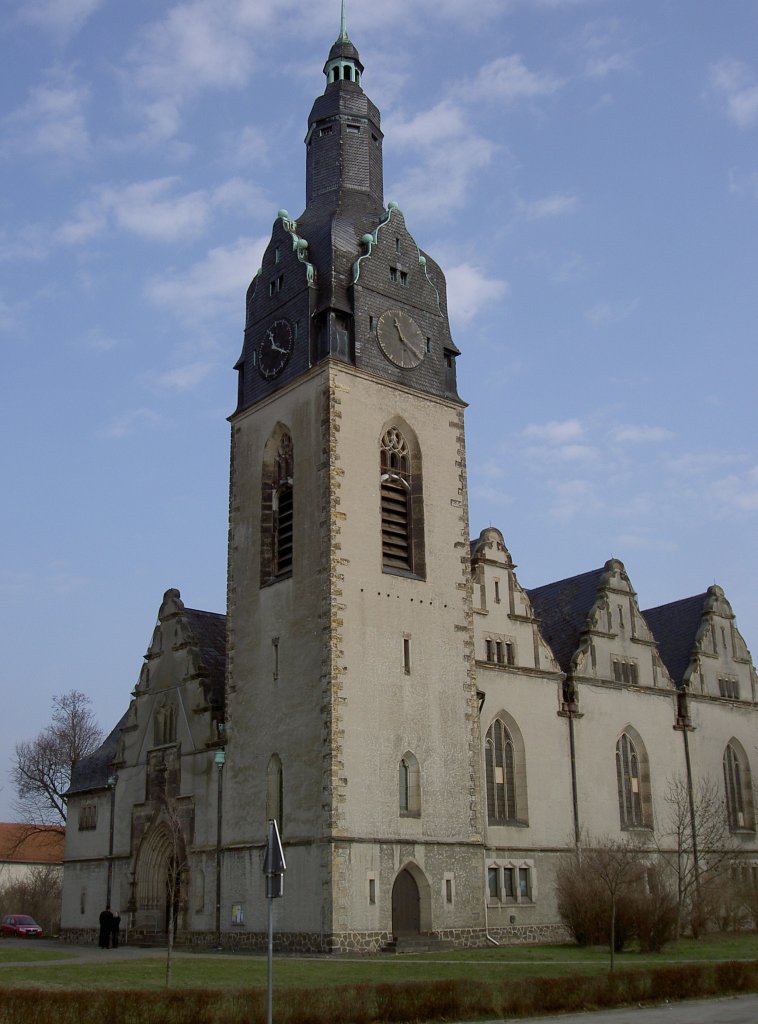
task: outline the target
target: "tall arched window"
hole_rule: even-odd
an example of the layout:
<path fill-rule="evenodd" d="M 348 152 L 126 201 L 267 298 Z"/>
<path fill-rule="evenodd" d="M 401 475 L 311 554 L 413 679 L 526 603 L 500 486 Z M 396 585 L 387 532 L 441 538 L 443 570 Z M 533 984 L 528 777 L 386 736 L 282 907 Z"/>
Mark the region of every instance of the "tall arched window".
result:
<path fill-rule="evenodd" d="M 621 829 L 646 828 L 652 827 L 652 806 L 646 753 L 639 737 L 632 734 L 632 730 L 626 729 L 619 738 L 616 745 L 616 768 L 620 821 Z"/>
<path fill-rule="evenodd" d="M 274 754 L 270 758 L 267 769 L 266 792 L 266 820 L 276 819 L 281 834 L 283 830 L 283 776 L 281 760 L 278 755 Z"/>
<path fill-rule="evenodd" d="M 385 571 L 411 572 L 422 577 L 425 572 L 423 534 L 423 497 L 420 467 L 420 453 L 411 432 L 393 424 L 385 430 L 380 443 L 380 483 L 382 566 Z"/>
<path fill-rule="evenodd" d="M 513 741 L 509 731 L 502 719 L 496 719 L 488 731 L 486 741 L 486 757 L 488 820 L 493 824 L 498 823 L 515 822 L 517 818 Z"/>
<path fill-rule="evenodd" d="M 737 740 L 733 739 L 727 744 L 723 758 L 723 765 L 726 799 L 726 804 L 729 827 L 731 831 L 748 830 L 754 829 L 754 820 L 751 782 L 749 765 L 744 750 Z"/>
<path fill-rule="evenodd" d="M 278 425 L 265 446 L 262 472 L 261 505 L 261 585 L 292 575 L 293 565 L 294 525 L 293 448 L 292 438 L 287 429 Z"/>
<path fill-rule="evenodd" d="M 399 769 L 399 809 L 401 816 L 416 817 L 420 816 L 421 810 L 420 771 L 417 759 L 411 752 L 406 752 L 400 762 Z"/>

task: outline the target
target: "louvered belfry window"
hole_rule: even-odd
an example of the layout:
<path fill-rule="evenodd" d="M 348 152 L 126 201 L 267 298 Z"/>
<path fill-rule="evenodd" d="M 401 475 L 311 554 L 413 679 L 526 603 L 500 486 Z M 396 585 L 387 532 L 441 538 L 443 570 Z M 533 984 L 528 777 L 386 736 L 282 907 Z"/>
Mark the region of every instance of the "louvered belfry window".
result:
<path fill-rule="evenodd" d="M 293 450 L 290 434 L 283 434 L 276 459 L 277 484 L 273 495 L 275 575 L 291 572 L 292 567 L 293 553 L 293 493 L 292 472 Z"/>
<path fill-rule="evenodd" d="M 412 535 L 410 451 L 406 440 L 397 428 L 391 426 L 384 435 L 381 444 L 381 518 L 383 567 L 390 569 L 413 570 Z"/>

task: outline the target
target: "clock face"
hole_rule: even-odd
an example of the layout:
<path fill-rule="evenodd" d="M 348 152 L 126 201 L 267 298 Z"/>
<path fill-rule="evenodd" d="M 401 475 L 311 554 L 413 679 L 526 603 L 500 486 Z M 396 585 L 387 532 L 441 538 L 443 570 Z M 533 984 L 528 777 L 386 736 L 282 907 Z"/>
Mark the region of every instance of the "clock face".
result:
<path fill-rule="evenodd" d="M 408 313 L 400 310 L 388 310 L 380 316 L 377 326 L 377 336 L 380 347 L 389 360 L 399 367 L 406 369 L 418 366 L 426 354 L 426 340 L 421 330 Z"/>
<path fill-rule="evenodd" d="M 290 356 L 293 345 L 292 328 L 287 320 L 281 319 L 273 322 L 266 332 L 258 348 L 258 367 L 262 376 L 267 379 L 273 379 L 283 370 Z"/>

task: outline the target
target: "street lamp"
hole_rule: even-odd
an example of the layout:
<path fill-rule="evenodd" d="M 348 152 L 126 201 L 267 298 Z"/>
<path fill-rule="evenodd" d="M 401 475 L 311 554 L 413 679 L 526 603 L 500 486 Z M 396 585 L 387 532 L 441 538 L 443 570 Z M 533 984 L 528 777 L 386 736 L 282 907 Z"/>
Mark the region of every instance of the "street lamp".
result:
<path fill-rule="evenodd" d="M 218 770 L 217 777 L 217 824 L 216 847 L 216 894 L 215 917 L 215 928 L 217 936 L 217 945 L 221 948 L 221 856 L 222 822 L 223 769 L 225 761 L 225 750 L 216 750 L 214 757 L 214 762 Z"/>

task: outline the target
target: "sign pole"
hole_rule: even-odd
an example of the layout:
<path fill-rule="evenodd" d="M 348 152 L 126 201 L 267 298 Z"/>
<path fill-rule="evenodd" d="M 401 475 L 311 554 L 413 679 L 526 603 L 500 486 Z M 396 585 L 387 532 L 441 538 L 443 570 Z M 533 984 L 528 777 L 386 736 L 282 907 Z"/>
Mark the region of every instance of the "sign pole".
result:
<path fill-rule="evenodd" d="M 286 868 L 282 845 L 276 820 L 270 818 L 269 822 L 267 846 L 263 869 L 265 877 L 266 895 L 268 906 L 267 991 L 267 1024 L 272 1024 L 273 988 L 273 903 L 274 899 L 283 896 L 283 875 Z"/>

